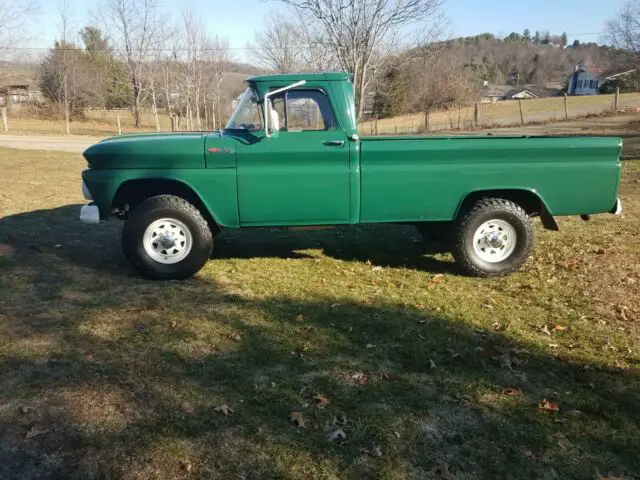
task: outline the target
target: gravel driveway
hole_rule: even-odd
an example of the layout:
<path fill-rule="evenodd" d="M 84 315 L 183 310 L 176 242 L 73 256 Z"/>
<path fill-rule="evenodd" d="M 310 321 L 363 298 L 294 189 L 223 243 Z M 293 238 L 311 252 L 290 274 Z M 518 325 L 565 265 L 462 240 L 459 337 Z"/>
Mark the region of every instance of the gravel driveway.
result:
<path fill-rule="evenodd" d="M 87 137 L 76 137 L 72 138 L 51 136 L 43 136 L 35 135 L 31 136 L 7 135 L 0 135 L 0 147 L 16 148 L 21 149 L 30 149 L 64 151 L 75 153 L 81 153 L 90 146 L 101 140 L 101 138 Z"/>

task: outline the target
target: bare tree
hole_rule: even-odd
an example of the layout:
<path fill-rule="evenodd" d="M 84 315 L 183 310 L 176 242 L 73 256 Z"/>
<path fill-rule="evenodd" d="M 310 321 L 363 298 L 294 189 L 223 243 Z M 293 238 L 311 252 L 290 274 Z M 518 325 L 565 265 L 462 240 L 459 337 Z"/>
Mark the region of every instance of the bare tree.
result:
<path fill-rule="evenodd" d="M 171 56 L 162 62 L 162 75 L 168 109 L 177 111 L 186 121 L 186 128 L 201 130 L 207 128 L 218 128 L 222 111 L 222 83 L 233 59 L 227 39 L 216 35 L 211 35 L 204 24 L 193 11 L 185 10 L 181 24 L 177 30 Z"/>
<path fill-rule="evenodd" d="M 60 39 L 56 41 L 54 46 L 41 64 L 40 84 L 45 94 L 55 102 L 64 121 L 66 134 L 71 134 L 70 127 L 71 114 L 76 101 L 81 94 L 78 83 L 85 83 L 86 78 L 83 78 L 82 65 L 82 51 L 72 42 L 71 33 L 74 29 L 72 25 L 72 11 L 67 1 L 63 0 L 58 7 L 60 26 Z"/>
<path fill-rule="evenodd" d="M 429 128 L 430 112 L 439 109 L 445 109 L 460 108 L 477 101 L 478 89 L 469 71 L 465 66 L 468 62 L 462 49 L 455 50 L 447 49 L 434 49 L 424 53 L 421 57 L 412 59 L 409 66 L 407 79 L 412 102 L 415 110 L 420 110 L 424 113 L 425 127 Z"/>
<path fill-rule="evenodd" d="M 623 50 L 632 56 L 632 61 L 636 67 L 640 66 L 640 3 L 636 0 L 628 0 L 617 17 L 607 23 L 607 36 L 609 40 L 614 46 Z"/>
<path fill-rule="evenodd" d="M 360 119 L 364 110 L 366 90 L 373 62 L 377 53 L 383 45 L 411 24 L 419 22 L 423 25 L 431 24 L 437 15 L 443 0 L 280 0 L 314 19 L 321 26 L 323 35 L 334 54 L 341 69 L 351 72 L 354 77 L 358 115 Z"/>
<path fill-rule="evenodd" d="M 233 60 L 228 40 L 216 35 L 210 42 L 211 47 L 208 53 L 207 59 L 210 83 L 210 87 L 206 90 L 211 94 L 211 120 L 210 125 L 213 130 L 217 129 L 222 120 L 222 83 L 229 65 Z"/>
<path fill-rule="evenodd" d="M 258 66 L 281 73 L 289 73 L 300 70 L 302 61 L 302 48 L 298 30 L 298 26 L 294 19 L 284 15 L 272 12 L 267 15 L 264 30 L 255 33 L 253 44 L 248 47 L 252 59 Z"/>
<path fill-rule="evenodd" d="M 11 45 L 15 45 L 17 40 L 21 38 L 25 30 L 25 25 L 37 10 L 37 6 L 34 0 L 0 0 L 0 49 L 5 49 Z"/>
<path fill-rule="evenodd" d="M 135 126 L 140 127 L 140 113 L 141 101 L 148 85 L 146 62 L 154 58 L 158 43 L 162 41 L 161 34 L 165 19 L 159 10 L 158 0 L 104 0 L 98 9 L 97 19 L 109 37 L 116 53 L 121 59 L 126 67 L 128 76 L 130 80 L 134 113 Z"/>

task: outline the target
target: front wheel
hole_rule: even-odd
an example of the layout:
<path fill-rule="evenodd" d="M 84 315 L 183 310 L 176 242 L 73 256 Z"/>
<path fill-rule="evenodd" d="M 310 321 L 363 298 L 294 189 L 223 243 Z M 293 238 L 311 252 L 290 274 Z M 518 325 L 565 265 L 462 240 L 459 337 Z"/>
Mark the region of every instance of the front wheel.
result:
<path fill-rule="evenodd" d="M 508 200 L 497 198 L 481 199 L 456 223 L 453 254 L 460 267 L 467 273 L 476 276 L 501 276 L 509 274 L 520 268 L 526 261 L 533 245 L 533 232 L 530 219 L 526 212 L 518 205 Z"/>
<path fill-rule="evenodd" d="M 182 198 L 170 195 L 162 195 L 146 199 L 131 213 L 123 229 L 122 244 L 125 255 L 132 265 L 149 278 L 159 280 L 184 279 L 190 277 L 200 270 L 209 259 L 213 248 L 213 236 L 207 223 L 197 208 Z"/>

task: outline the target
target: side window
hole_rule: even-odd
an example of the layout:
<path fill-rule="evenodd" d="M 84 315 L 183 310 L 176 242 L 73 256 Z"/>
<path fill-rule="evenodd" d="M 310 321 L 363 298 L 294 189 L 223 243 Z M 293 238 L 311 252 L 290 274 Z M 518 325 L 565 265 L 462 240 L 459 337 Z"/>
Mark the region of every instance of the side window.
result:
<path fill-rule="evenodd" d="M 296 90 L 287 92 L 282 96 L 277 97 L 273 99 L 273 107 L 278 113 L 280 120 L 281 130 L 291 131 L 308 131 L 329 130 L 337 128 L 337 123 L 329 100 L 326 94 L 319 90 Z"/>

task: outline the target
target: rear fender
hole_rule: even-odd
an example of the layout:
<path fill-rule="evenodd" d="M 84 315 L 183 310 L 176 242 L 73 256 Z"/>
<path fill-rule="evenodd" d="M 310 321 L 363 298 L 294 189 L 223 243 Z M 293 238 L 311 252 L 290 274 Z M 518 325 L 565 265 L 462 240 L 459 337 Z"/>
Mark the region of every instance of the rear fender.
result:
<path fill-rule="evenodd" d="M 454 217 L 457 218 L 466 211 L 479 200 L 483 198 L 501 198 L 512 201 L 524 209 L 529 216 L 539 216 L 545 229 L 556 231 L 559 229 L 544 200 L 536 190 L 519 188 L 513 188 L 511 189 L 486 189 L 473 191 L 466 195 L 459 203 Z"/>

